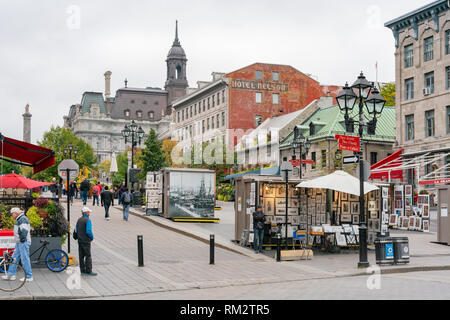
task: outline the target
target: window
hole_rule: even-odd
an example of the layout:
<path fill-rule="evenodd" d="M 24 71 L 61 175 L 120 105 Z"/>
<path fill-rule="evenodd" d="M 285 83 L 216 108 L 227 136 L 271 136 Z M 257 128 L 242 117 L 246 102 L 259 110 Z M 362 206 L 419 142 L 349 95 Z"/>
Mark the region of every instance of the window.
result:
<path fill-rule="evenodd" d="M 405 80 L 405 100 L 409 100 L 414 99 L 414 78 L 410 78 Z"/>
<path fill-rule="evenodd" d="M 130 110 L 125 110 L 124 113 L 125 117 L 129 117 L 130 115 Z"/>
<path fill-rule="evenodd" d="M 155 112 L 151 111 L 149 113 L 149 119 L 154 119 L 154 113 Z"/>
<path fill-rule="evenodd" d="M 262 80 L 262 71 L 255 71 L 255 78 L 258 80 Z"/>
<path fill-rule="evenodd" d="M 258 103 L 262 103 L 262 93 L 260 92 L 256 92 L 255 98 L 255 102 Z"/>
<path fill-rule="evenodd" d="M 377 163 L 378 162 L 377 153 L 378 152 L 371 152 L 370 155 L 370 161 L 371 165 L 373 165 Z"/>
<path fill-rule="evenodd" d="M 218 92 L 217 95 L 217 105 L 221 104 L 220 103 L 220 92 Z"/>
<path fill-rule="evenodd" d="M 449 90 L 450 90 L 450 66 L 448 67 L 446 67 L 446 89 Z"/>
<path fill-rule="evenodd" d="M 405 68 L 408 68 L 413 66 L 413 45 L 411 44 L 412 45 L 405 46 L 404 51 L 404 58 Z"/>
<path fill-rule="evenodd" d="M 260 115 L 256 115 L 255 118 L 255 127 L 259 127 L 261 125 L 262 121 L 262 116 Z"/>
<path fill-rule="evenodd" d="M 315 133 L 315 126 L 311 121 L 309 128 L 310 126 L 310 136 L 311 136 L 315 135 L 316 131 Z"/>
<path fill-rule="evenodd" d="M 225 103 L 225 90 L 222 90 L 222 102 Z"/>
<path fill-rule="evenodd" d="M 225 126 L 225 112 L 222 112 L 222 126 Z"/>
<path fill-rule="evenodd" d="M 215 107 L 215 95 L 213 95 L 212 98 L 212 107 Z"/>
<path fill-rule="evenodd" d="M 409 141 L 414 140 L 414 115 L 407 115 L 406 117 L 405 115 L 405 119 L 406 137 L 406 141 Z"/>
<path fill-rule="evenodd" d="M 430 137 L 434 136 L 435 132 L 435 128 L 434 127 L 435 123 L 434 118 L 434 110 L 430 110 L 425 112 L 425 118 L 426 124 L 425 122 L 426 133 L 425 131 L 426 137 Z"/>
<path fill-rule="evenodd" d="M 424 40 L 424 59 L 425 63 L 427 61 L 433 60 L 434 55 L 433 52 L 433 45 L 434 39 L 433 37 L 429 37 Z"/>
<path fill-rule="evenodd" d="M 183 108 L 182 113 L 182 121 L 184 121 L 185 117 L 185 111 Z"/>
<path fill-rule="evenodd" d="M 312 169 L 316 169 L 316 152 L 312 152 L 311 155 L 311 160 L 313 161 L 312 165 Z"/>
<path fill-rule="evenodd" d="M 142 118 L 142 111 L 137 111 L 136 114 L 138 118 Z"/>
<path fill-rule="evenodd" d="M 202 133 L 205 133 L 205 120 L 202 120 Z"/>
<path fill-rule="evenodd" d="M 178 111 L 177 114 L 177 122 L 179 123 L 181 119 L 180 118 L 180 111 Z"/>
<path fill-rule="evenodd" d="M 275 81 L 279 81 L 279 73 L 277 72 L 272 72 L 272 80 Z"/>
<path fill-rule="evenodd" d="M 450 54 L 450 30 L 447 30 L 445 34 L 445 45 L 446 55 Z"/>
<path fill-rule="evenodd" d="M 210 107 L 210 97 L 208 97 L 207 102 L 208 100 L 207 106 L 209 111 Z"/>
<path fill-rule="evenodd" d="M 211 128 L 214 129 L 215 125 L 214 116 L 212 116 L 211 119 Z"/>
<path fill-rule="evenodd" d="M 197 115 L 197 104 L 194 104 L 194 115 Z"/>
<path fill-rule="evenodd" d="M 450 132 L 450 106 L 447 106 L 446 109 L 446 120 L 447 134 L 449 134 Z"/>
<path fill-rule="evenodd" d="M 210 130 L 210 120 L 211 119 L 207 118 L 207 130 Z"/>
<path fill-rule="evenodd" d="M 279 103 L 279 94 L 273 94 L 273 104 L 274 104 L 278 105 Z"/>
<path fill-rule="evenodd" d="M 219 114 L 217 114 L 216 117 L 216 128 L 219 128 L 220 124 Z"/>
<path fill-rule="evenodd" d="M 432 94 L 434 93 L 434 72 L 430 72 L 430 73 L 425 74 L 425 88 L 429 89 L 431 95 Z"/>
<path fill-rule="evenodd" d="M 326 168 L 327 163 L 327 159 L 326 150 L 322 150 L 321 153 L 321 166 L 322 168 Z"/>
<path fill-rule="evenodd" d="M 203 101 L 203 112 L 205 112 L 205 98 Z"/>
<path fill-rule="evenodd" d="M 144 100 L 142 103 L 142 104 L 146 105 L 147 103 L 148 102 Z"/>

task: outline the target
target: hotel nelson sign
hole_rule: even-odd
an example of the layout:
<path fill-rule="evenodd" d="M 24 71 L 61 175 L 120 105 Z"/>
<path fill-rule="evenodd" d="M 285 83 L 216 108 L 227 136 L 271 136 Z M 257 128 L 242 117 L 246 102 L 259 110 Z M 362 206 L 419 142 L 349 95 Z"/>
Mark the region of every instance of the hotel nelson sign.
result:
<path fill-rule="evenodd" d="M 261 82 L 250 80 L 244 80 L 232 79 L 231 84 L 232 89 L 251 90 L 268 91 L 287 92 L 289 89 L 289 85 L 286 83 L 265 82 Z"/>

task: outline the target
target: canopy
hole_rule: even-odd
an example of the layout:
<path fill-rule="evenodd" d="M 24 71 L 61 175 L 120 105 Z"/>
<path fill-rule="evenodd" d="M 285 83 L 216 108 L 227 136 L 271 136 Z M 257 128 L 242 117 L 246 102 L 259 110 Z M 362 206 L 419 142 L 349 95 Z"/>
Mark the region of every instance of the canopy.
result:
<path fill-rule="evenodd" d="M 404 150 L 403 148 L 396 152 L 386 158 L 371 166 L 371 171 L 372 173 L 369 179 L 374 180 L 384 180 L 391 181 L 391 179 L 401 179 L 403 182 L 403 170 L 401 167 L 403 163 L 402 158 L 402 154 Z"/>
<path fill-rule="evenodd" d="M 321 177 L 308 181 L 300 183 L 297 187 L 304 188 L 315 188 L 328 189 L 346 193 L 358 196 L 360 195 L 360 180 L 349 174 L 343 171 L 337 171 L 329 175 Z M 364 195 L 372 191 L 380 189 L 378 187 L 370 183 L 364 182 Z"/>
<path fill-rule="evenodd" d="M 0 188 L 26 189 L 31 189 L 43 186 L 45 186 L 53 184 L 54 183 L 41 182 L 29 179 L 25 177 L 24 177 L 14 173 L 6 175 L 0 176 Z"/>
<path fill-rule="evenodd" d="M 52 150 L 14 139 L 8 138 L 0 134 L 0 159 L 17 164 L 33 167 L 35 174 L 55 164 L 54 152 Z"/>

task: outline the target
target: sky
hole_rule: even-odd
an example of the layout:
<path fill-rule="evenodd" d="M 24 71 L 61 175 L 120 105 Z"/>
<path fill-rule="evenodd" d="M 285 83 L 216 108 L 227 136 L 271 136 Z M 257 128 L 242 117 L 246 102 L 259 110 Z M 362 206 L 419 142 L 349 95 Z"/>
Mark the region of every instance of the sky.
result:
<path fill-rule="evenodd" d="M 113 97 L 116 90 L 124 86 L 124 79 L 128 78 L 128 87 L 164 87 L 166 76 L 165 60 L 175 36 L 175 21 L 179 20 L 179 38 L 188 58 L 187 75 L 190 87 L 196 87 L 197 81 L 211 81 L 211 72 L 230 72 L 256 62 L 290 65 L 303 72 L 312 75 L 323 85 L 352 83 L 362 70 L 372 82 L 376 77 L 375 65 L 378 61 L 378 81 L 385 82 L 395 81 L 394 54 L 394 40 L 391 30 L 384 27 L 384 23 L 427 4 L 433 0 L 346 0 L 342 1 L 326 0 L 226 0 L 157 0 L 70 0 L 0 0 L 0 133 L 8 137 L 22 140 L 23 123 L 22 115 L 28 102 L 32 115 L 32 143 L 36 143 L 51 126 L 63 126 L 63 116 L 68 114 L 70 106 L 80 102 L 84 91 L 104 92 L 104 72 L 112 71 L 111 89 Z"/>

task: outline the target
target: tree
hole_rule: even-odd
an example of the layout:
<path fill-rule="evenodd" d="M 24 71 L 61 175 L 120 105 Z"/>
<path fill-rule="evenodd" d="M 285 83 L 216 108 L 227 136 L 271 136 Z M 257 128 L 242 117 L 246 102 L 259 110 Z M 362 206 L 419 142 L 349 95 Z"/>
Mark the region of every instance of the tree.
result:
<path fill-rule="evenodd" d="M 76 158 L 72 152 L 72 157 L 79 164 L 80 168 L 85 166 L 91 170 L 97 161 L 92 148 L 88 143 L 74 135 L 70 129 L 57 126 L 58 127 L 53 127 L 48 131 L 44 133 L 42 140 L 38 142 L 38 145 L 53 150 L 55 153 L 55 165 L 41 172 L 34 176 L 36 179 L 49 181 L 54 177 L 58 176 L 57 168 L 61 161 L 65 159 L 64 154 L 64 147 L 67 147 L 71 142 L 73 146 L 78 148 L 78 152 Z"/>
<path fill-rule="evenodd" d="M 21 166 L 7 161 L 1 160 L 0 161 L 0 174 L 8 174 L 13 173 L 20 174 L 21 172 Z"/>
<path fill-rule="evenodd" d="M 395 106 L 396 102 L 396 86 L 395 82 L 390 82 L 381 87 L 381 91 L 380 93 L 386 100 L 386 106 Z"/>
<path fill-rule="evenodd" d="M 145 148 L 142 149 L 142 155 L 136 158 L 141 160 L 143 164 L 141 173 L 139 178 L 144 179 L 147 173 L 147 172 L 158 171 L 167 165 L 165 156 L 164 152 L 162 148 L 162 142 L 157 139 L 156 133 L 152 128 L 150 133 L 145 142 Z"/>
<path fill-rule="evenodd" d="M 162 147 L 164 154 L 166 158 L 166 162 L 169 167 L 173 167 L 173 163 L 171 155 L 172 151 L 177 144 L 177 142 L 173 140 L 167 139 L 162 142 Z"/>
<path fill-rule="evenodd" d="M 116 186 L 120 186 L 125 180 L 127 170 L 128 166 L 128 157 L 127 152 L 129 151 L 125 151 L 117 156 L 116 158 L 118 170 L 119 171 L 115 173 L 113 177 L 113 185 Z"/>

